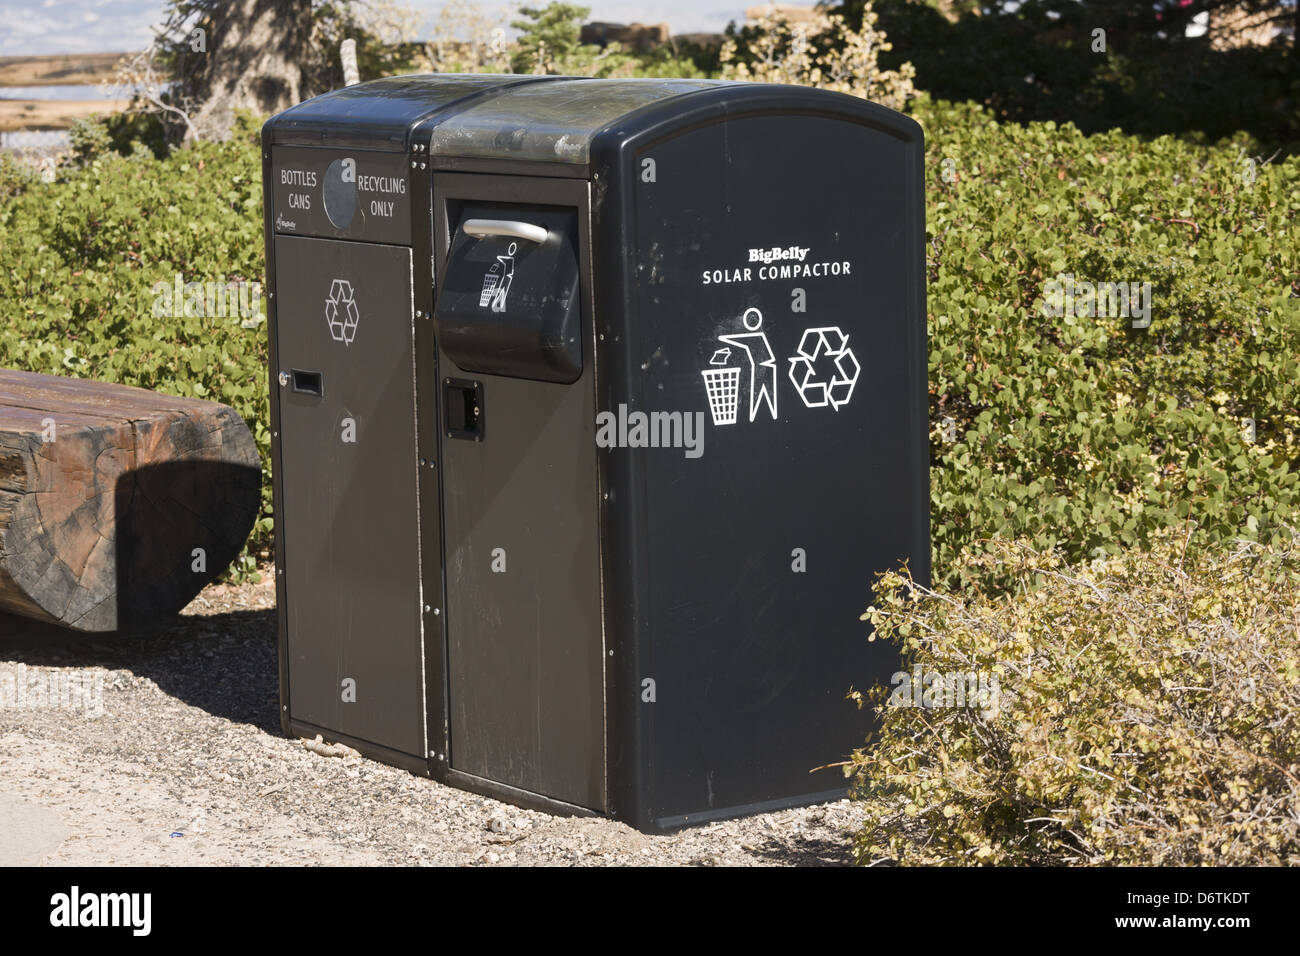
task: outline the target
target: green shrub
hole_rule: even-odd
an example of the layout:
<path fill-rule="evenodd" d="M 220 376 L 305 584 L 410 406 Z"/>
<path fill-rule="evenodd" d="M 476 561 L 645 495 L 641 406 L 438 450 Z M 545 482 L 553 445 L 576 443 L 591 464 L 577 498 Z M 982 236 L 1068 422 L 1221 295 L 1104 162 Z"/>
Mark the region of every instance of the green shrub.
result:
<path fill-rule="evenodd" d="M 39 184 L 39 174 L 33 166 L 16 161 L 10 153 L 0 152 L 0 201 L 7 202 L 27 191 L 30 188 Z"/>
<path fill-rule="evenodd" d="M 75 121 L 68 130 L 69 143 L 73 157 L 80 162 L 89 162 L 108 152 L 112 146 L 112 137 L 106 123 L 100 117 L 90 117 Z"/>
<path fill-rule="evenodd" d="M 1196 560 L 1184 553 L 1186 535 L 1169 533 L 1150 554 L 1133 551 L 1072 571 L 1058 555 L 1021 544 L 1001 548 L 995 557 L 1011 570 L 1020 594 L 965 597 L 932 592 L 895 573 L 884 576 L 868 614 L 877 638 L 901 643 L 912 678 L 869 693 L 883 721 L 871 747 L 857 752 L 847 766 L 867 818 L 854 844 L 857 862 L 919 864 L 1300 864 L 1300 640 L 1300 534 L 1271 550 L 1251 541 Z M 943 697 L 948 674 L 968 695 Z M 986 696 L 969 695 L 972 674 L 983 680 Z M 922 684 L 930 700 L 907 693 Z"/>
<path fill-rule="evenodd" d="M 119 113 L 106 116 L 95 116 L 75 121 L 68 130 L 70 151 L 68 161 L 75 165 L 85 165 L 111 152 L 127 156 L 137 153 L 150 153 L 156 158 L 163 158 L 172 150 L 167 138 L 168 131 L 159 115 L 144 113 Z"/>
<path fill-rule="evenodd" d="M 236 137 L 226 143 L 203 143 L 160 160 L 143 150 L 126 157 L 110 151 L 96 154 L 83 169 L 64 169 L 53 184 L 13 175 L 0 165 L 0 252 L 0 366 L 123 383 L 169 393 L 225 402 L 238 410 L 254 434 L 266 465 L 263 507 L 255 533 L 236 569 L 250 571 L 259 551 L 269 555 L 270 514 L 266 322 L 245 316 L 226 317 L 154 315 L 157 282 L 171 289 L 178 274 L 184 282 L 261 282 L 264 269 L 261 210 L 261 174 L 256 124 L 246 117 Z"/>
<path fill-rule="evenodd" d="M 1300 158 L 1251 167 L 1233 147 L 1201 148 L 1166 137 L 1143 143 L 1118 131 L 1087 137 L 1071 126 L 998 124 L 979 108 L 921 102 L 917 114 L 927 133 L 929 368 L 931 402 L 933 555 L 936 579 L 948 586 L 1009 580 L 996 564 L 962 562 L 962 554 L 983 552 L 989 539 L 1027 537 L 1040 549 L 1060 548 L 1070 561 L 1145 545 L 1158 530 L 1195 520 L 1194 549 L 1243 537 L 1268 541 L 1294 515 L 1298 492 L 1295 470 L 1300 442 Z M 1046 284 L 1063 273 L 1097 282 L 1151 282 L 1151 325 L 1137 330 L 1130 319 L 1043 315 Z"/>

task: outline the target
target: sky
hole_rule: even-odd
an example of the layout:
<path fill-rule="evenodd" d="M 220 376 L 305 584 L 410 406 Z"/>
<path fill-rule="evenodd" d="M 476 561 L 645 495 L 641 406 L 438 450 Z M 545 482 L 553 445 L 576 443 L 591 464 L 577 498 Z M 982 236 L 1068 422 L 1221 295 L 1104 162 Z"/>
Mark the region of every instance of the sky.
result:
<path fill-rule="evenodd" d="M 150 26 L 161 21 L 162 0 L 0 0 L 0 56 L 63 53 L 135 51 L 146 47 L 152 37 Z M 592 9 L 590 19 L 617 22 L 669 23 L 673 33 L 721 32 L 729 21 L 743 19 L 743 9 L 758 0 L 663 0 L 577 0 Z M 406 5 L 424 14 L 431 23 L 442 4 L 441 0 L 405 0 Z M 517 5 L 487 0 L 482 7 L 510 8 Z"/>

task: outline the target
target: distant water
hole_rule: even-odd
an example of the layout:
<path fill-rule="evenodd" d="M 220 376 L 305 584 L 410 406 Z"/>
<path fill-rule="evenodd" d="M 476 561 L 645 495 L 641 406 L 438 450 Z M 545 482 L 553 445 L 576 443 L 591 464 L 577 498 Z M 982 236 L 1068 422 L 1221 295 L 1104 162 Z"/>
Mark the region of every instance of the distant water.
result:
<path fill-rule="evenodd" d="M 0 100 L 79 101 L 105 101 L 130 98 L 131 90 L 128 86 L 110 84 L 72 84 L 41 86 L 20 86 L 0 87 Z M 58 150 L 69 147 L 69 138 L 66 130 L 47 130 L 0 132 L 0 149 L 13 150 Z"/>
<path fill-rule="evenodd" d="M 43 130 L 33 131 L 0 132 L 0 149 L 31 149 L 66 148 L 70 143 L 68 132 L 64 130 Z"/>
<path fill-rule="evenodd" d="M 119 99 L 129 95 L 129 89 L 115 84 L 80 84 L 75 85 L 23 86 L 0 86 L 0 99 L 85 101 Z"/>

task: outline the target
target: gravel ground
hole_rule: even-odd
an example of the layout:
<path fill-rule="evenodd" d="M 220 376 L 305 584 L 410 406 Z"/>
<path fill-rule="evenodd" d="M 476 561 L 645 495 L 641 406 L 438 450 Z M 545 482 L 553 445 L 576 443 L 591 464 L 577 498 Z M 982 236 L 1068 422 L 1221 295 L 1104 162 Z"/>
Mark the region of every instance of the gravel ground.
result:
<path fill-rule="evenodd" d="M 622 824 L 596 818 L 562 818 L 520 809 L 354 756 L 322 757 L 280 733 L 273 592 L 269 577 L 264 584 L 209 587 L 193 602 L 176 625 L 156 635 L 129 638 L 77 635 L 0 615 L 0 681 L 5 673 L 96 680 L 102 677 L 102 715 L 91 716 L 84 707 L 0 707 L 0 864 L 97 865 L 203 864 L 290 865 L 839 865 L 847 863 L 849 834 L 860 814 L 848 801 L 701 826 L 665 836 L 646 836 Z"/>

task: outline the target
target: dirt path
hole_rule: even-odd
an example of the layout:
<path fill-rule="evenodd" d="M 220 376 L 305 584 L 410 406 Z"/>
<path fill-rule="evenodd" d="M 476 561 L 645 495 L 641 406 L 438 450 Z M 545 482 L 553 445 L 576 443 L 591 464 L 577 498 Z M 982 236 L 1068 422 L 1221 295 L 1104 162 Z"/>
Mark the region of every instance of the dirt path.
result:
<path fill-rule="evenodd" d="M 0 864 L 183 864 L 718 865 L 842 864 L 848 862 L 848 835 L 859 813 L 848 801 L 715 824 L 665 836 L 646 836 L 610 820 L 556 818 L 459 791 L 365 759 L 320 757 L 280 734 L 273 589 L 263 585 L 209 588 L 189 607 L 178 625 L 154 637 L 98 639 L 64 633 L 0 615 L 0 675 L 21 673 L 49 690 L 51 674 L 59 681 L 61 707 L 30 699 L 24 707 L 0 707 Z M 102 714 L 96 717 L 95 688 L 102 684 Z"/>

